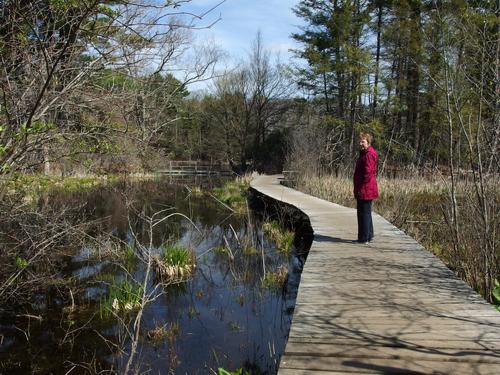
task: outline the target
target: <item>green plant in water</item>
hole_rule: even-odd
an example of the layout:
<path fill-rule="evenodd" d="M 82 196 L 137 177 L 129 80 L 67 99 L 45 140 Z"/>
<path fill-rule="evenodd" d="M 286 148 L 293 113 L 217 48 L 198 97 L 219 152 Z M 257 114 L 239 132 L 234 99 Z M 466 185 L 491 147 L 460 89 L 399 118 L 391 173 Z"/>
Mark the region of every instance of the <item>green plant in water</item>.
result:
<path fill-rule="evenodd" d="M 110 285 L 107 297 L 106 297 L 100 301 L 100 319 L 106 319 L 112 316 L 113 312 L 126 311 L 130 311 L 141 306 L 142 291 L 141 287 L 128 280 L 123 280 L 119 281 L 113 280 L 112 284 Z"/>
<path fill-rule="evenodd" d="M 188 310 L 188 315 L 189 319 L 193 319 L 192 318 L 199 315 L 200 313 L 192 306 L 190 306 Z"/>
<path fill-rule="evenodd" d="M 162 255 L 162 260 L 167 264 L 171 266 L 177 266 L 182 267 L 190 264 L 191 260 L 191 255 L 188 249 L 184 247 L 180 246 L 165 246 Z"/>
<path fill-rule="evenodd" d="M 199 196 L 203 195 L 203 191 L 200 186 L 195 186 L 191 188 L 190 193 L 194 196 Z"/>
<path fill-rule="evenodd" d="M 241 329 L 240 325 L 236 322 L 230 322 L 229 325 L 229 329 L 232 331 L 237 332 L 241 331 Z"/>
<path fill-rule="evenodd" d="M 176 323 L 167 324 L 160 326 L 155 327 L 155 328 L 148 331 L 147 335 L 150 340 L 154 342 L 158 342 L 167 339 L 171 342 L 175 341 L 175 340 L 179 335 L 180 331 L 180 327 L 178 322 L 174 322 Z"/>
<path fill-rule="evenodd" d="M 223 246 L 217 246 L 213 248 L 213 252 L 216 254 L 228 254 L 229 252 L 227 248 Z"/>
<path fill-rule="evenodd" d="M 234 371 L 230 371 L 226 370 L 223 368 L 218 368 L 218 375 L 249 375 L 251 374 L 247 371 L 241 368 L 239 368 Z"/>
<path fill-rule="evenodd" d="M 287 279 L 288 275 L 288 270 L 286 266 L 281 266 L 274 272 L 267 272 L 262 282 L 263 286 L 268 289 L 272 290 L 277 291 L 282 289 Z"/>
<path fill-rule="evenodd" d="M 223 187 L 213 189 L 213 192 L 216 198 L 234 210 L 239 213 L 245 212 L 246 208 L 246 192 L 249 187 L 249 182 L 244 179 L 236 179 L 236 180 L 225 183 Z"/>
<path fill-rule="evenodd" d="M 127 244 L 126 246 L 125 244 L 123 255 L 126 268 L 130 271 L 133 267 L 135 264 L 137 259 L 135 254 L 135 250 L 133 245 Z"/>
<path fill-rule="evenodd" d="M 277 221 L 273 221 L 269 222 L 265 222 L 262 227 L 265 234 L 271 238 L 276 244 L 276 248 L 280 251 L 288 255 L 293 245 L 294 237 L 294 233 L 290 231 L 286 230 L 282 230 L 282 229 Z"/>
<path fill-rule="evenodd" d="M 182 246 L 164 246 L 163 251 L 159 257 L 155 258 L 154 265 L 156 271 L 159 276 L 168 280 L 185 278 L 191 275 L 195 268 L 195 261 L 193 256 L 189 250 Z"/>
<path fill-rule="evenodd" d="M 15 262 L 15 264 L 18 269 L 23 269 L 27 267 L 28 265 L 28 261 L 25 259 L 20 257 L 16 257 Z"/>
<path fill-rule="evenodd" d="M 249 245 L 243 247 L 243 253 L 248 256 L 250 256 L 258 254 L 258 250 L 255 246 Z"/>
<path fill-rule="evenodd" d="M 294 233 L 289 231 L 285 231 L 282 235 L 277 245 L 279 250 L 285 253 L 285 254 L 289 254 L 291 250 L 293 244 L 294 238 Z"/>

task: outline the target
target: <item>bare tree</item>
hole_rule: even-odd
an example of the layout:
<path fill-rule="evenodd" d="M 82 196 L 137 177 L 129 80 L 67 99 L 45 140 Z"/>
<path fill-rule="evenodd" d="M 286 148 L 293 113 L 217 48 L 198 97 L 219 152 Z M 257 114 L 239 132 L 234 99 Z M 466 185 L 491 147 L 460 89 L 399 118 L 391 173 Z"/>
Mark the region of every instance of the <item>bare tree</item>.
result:
<path fill-rule="evenodd" d="M 44 153 L 52 142 L 85 136 L 99 137 L 102 131 L 96 124 L 90 126 L 73 114 L 94 106 L 95 98 L 89 94 L 88 82 L 105 69 L 115 70 L 132 77 L 150 77 L 174 72 L 174 65 L 191 47 L 187 31 L 200 26 L 195 22 L 203 16 L 184 13 L 178 9 L 186 0 L 159 2 L 146 0 L 134 1 L 83 0 L 78 2 L 52 2 L 44 0 L 24 1 L 0 1 L 0 85 L 1 93 L 0 116 L 2 125 L 0 129 L 0 164 L 3 173 L 29 166 L 31 158 L 39 162 L 39 154 Z M 190 73 L 184 75 L 180 87 L 184 87 L 187 83 L 206 78 L 215 62 L 215 54 L 206 53 L 207 60 L 199 55 Z M 154 124 L 150 133 L 154 134 L 161 124 Z"/>

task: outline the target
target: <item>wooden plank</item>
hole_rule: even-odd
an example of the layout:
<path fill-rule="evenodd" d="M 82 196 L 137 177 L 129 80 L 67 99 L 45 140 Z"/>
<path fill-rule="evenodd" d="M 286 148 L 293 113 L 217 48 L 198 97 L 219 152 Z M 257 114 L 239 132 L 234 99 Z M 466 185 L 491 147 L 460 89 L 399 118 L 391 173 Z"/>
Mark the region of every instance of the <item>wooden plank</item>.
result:
<path fill-rule="evenodd" d="M 486 349 L 462 351 L 461 349 L 439 349 L 419 347 L 402 347 L 374 346 L 366 344 L 354 346 L 350 346 L 330 344 L 297 343 L 289 342 L 286 347 L 285 356 L 289 358 L 293 356 L 332 357 L 363 358 L 411 359 L 415 360 L 419 359 L 427 361 L 464 362 L 487 363 L 500 364 L 500 353 L 496 353 Z"/>
<path fill-rule="evenodd" d="M 500 354 L 500 341 L 484 340 L 479 341 L 463 340 L 452 340 L 448 339 L 442 340 L 438 338 L 423 338 L 408 340 L 402 340 L 397 338 L 383 337 L 371 337 L 347 338 L 338 336 L 336 337 L 323 338 L 313 337 L 298 337 L 300 338 L 289 337 L 288 343 L 294 343 L 307 345 L 308 343 L 321 344 L 336 345 L 348 347 L 356 347 L 362 345 L 368 345 L 374 347 L 391 347 L 422 348 L 427 350 L 448 349 L 459 349 L 463 351 L 476 350 L 489 350 L 496 354 Z"/>
<path fill-rule="evenodd" d="M 294 314 L 294 318 L 305 316 L 320 316 L 340 318 L 344 317 L 355 318 L 362 318 L 367 316 L 374 317 L 381 317 L 387 319 L 397 318 L 420 319 L 430 317 L 440 317 L 461 320 L 470 320 L 476 322 L 500 322 L 500 314 L 493 308 L 486 310 L 482 307 L 474 309 L 469 308 L 465 310 L 456 309 L 456 305 L 449 309 L 443 309 L 437 308 L 424 310 L 413 306 L 364 305 L 343 305 L 327 304 L 319 305 L 299 304 L 295 307 Z"/>
<path fill-rule="evenodd" d="M 406 359 L 370 358 L 323 357 L 309 356 L 293 356 L 291 357 L 283 356 L 280 363 L 280 375 L 282 369 L 288 369 L 307 370 L 307 374 L 316 371 L 338 371 L 359 373 L 408 374 L 477 374 L 499 375 L 500 371 L 500 363 L 452 362 L 454 361 L 430 361 L 410 358 Z"/>

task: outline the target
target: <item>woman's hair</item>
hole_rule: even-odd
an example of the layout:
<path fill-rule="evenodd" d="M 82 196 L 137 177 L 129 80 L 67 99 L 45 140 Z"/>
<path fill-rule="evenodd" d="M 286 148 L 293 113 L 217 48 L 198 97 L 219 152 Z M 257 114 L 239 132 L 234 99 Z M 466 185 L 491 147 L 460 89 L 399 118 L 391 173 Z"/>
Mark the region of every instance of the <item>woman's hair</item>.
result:
<path fill-rule="evenodd" d="M 365 132 L 361 132 L 359 135 L 359 139 L 361 140 L 364 139 L 371 145 L 373 140 L 373 136 L 370 134 Z"/>

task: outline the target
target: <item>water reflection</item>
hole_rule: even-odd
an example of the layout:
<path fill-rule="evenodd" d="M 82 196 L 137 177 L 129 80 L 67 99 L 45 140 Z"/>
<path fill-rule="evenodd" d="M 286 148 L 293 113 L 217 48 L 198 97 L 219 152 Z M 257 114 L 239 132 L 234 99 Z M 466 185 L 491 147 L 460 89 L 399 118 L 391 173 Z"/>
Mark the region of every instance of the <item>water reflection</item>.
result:
<path fill-rule="evenodd" d="M 241 366 L 255 374 L 272 374 L 276 372 L 290 326 L 303 259 L 294 248 L 290 257 L 276 251 L 273 242 L 267 239 L 260 230 L 262 218 L 253 214 L 237 216 L 207 195 L 194 195 L 182 184 L 174 184 L 164 180 L 141 182 L 123 182 L 112 188 L 101 188 L 87 194 L 53 194 L 45 198 L 43 204 L 82 206 L 82 217 L 101 220 L 100 228 L 95 228 L 88 234 L 96 238 L 114 237 L 113 244 L 120 252 L 124 247 L 152 243 L 152 252 L 158 252 L 165 243 L 184 245 L 193 250 L 197 261 L 196 271 L 188 281 L 164 286 L 143 312 L 137 360 L 141 372 L 191 374 L 204 374 L 219 367 L 233 370 Z M 42 298 L 46 310 L 41 320 L 15 318 L 0 327 L 4 340 L 0 348 L 0 373 L 63 373 L 73 368 L 77 372 L 108 370 L 123 371 L 130 352 L 130 337 L 135 317 L 134 310 L 123 314 L 117 319 L 100 319 L 99 306 L 114 281 L 127 279 L 144 280 L 146 265 L 141 260 L 128 265 L 102 251 L 98 241 L 91 241 L 85 246 L 74 250 L 63 272 L 73 282 L 66 286 L 74 299 L 71 303 L 48 295 Z M 264 289 L 261 282 L 265 272 L 272 272 L 283 266 L 289 267 L 289 274 L 285 285 L 278 289 Z M 176 212 L 186 216 L 173 216 L 157 225 L 149 239 L 150 227 L 146 218 L 163 209 L 166 215 Z M 149 333 L 164 327 L 166 337 L 151 341 Z M 204 189 L 209 189 L 219 182 L 204 180 Z M 149 291 L 154 289 L 156 283 L 153 275 L 148 282 Z M 228 252 L 216 251 L 220 246 L 230 248 Z M 249 253 L 248 248 L 258 250 Z"/>

